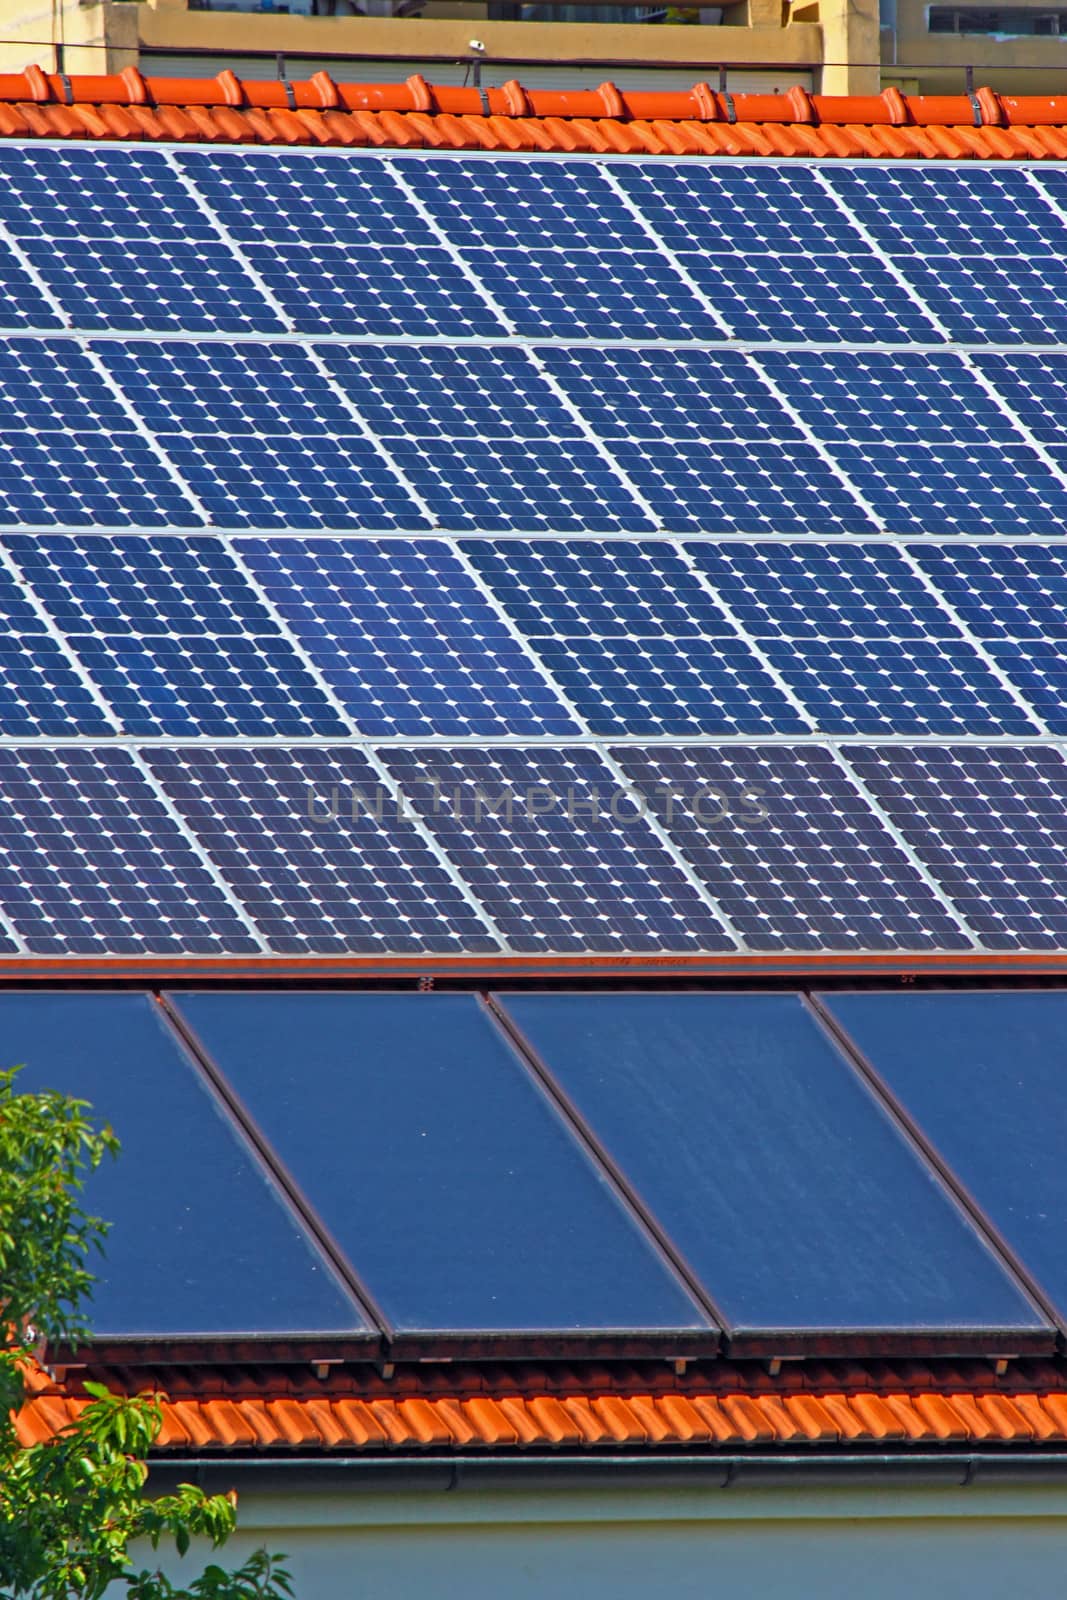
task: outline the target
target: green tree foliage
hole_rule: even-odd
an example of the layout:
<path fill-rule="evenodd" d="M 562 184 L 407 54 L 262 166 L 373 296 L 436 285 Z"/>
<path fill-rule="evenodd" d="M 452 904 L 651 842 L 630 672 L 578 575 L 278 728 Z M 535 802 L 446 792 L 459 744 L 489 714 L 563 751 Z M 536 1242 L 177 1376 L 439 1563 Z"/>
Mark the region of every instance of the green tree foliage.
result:
<path fill-rule="evenodd" d="M 19 1442 L 14 1419 L 24 1397 L 24 1373 L 46 1344 L 77 1344 L 87 1336 L 86 1306 L 91 1296 L 93 1254 L 102 1251 L 108 1224 L 81 1208 L 85 1177 L 119 1151 L 111 1128 L 96 1128 L 85 1103 L 54 1093 L 18 1093 L 16 1069 L 0 1073 L 0 1600 L 99 1600 L 111 1584 L 125 1585 L 128 1600 L 288 1600 L 292 1585 L 278 1558 L 260 1549 L 235 1571 L 211 1564 L 186 1589 L 176 1588 L 160 1570 L 135 1570 L 128 1551 L 133 1540 L 157 1549 L 167 1541 L 183 1556 L 196 1538 L 221 1547 L 236 1525 L 236 1496 L 209 1496 L 185 1483 L 172 1494 L 155 1496 L 148 1492 L 147 1456 L 161 1428 L 162 1414 L 157 1396 L 122 1397 L 87 1382 L 90 1401 L 75 1420 L 50 1440 L 24 1448 Z"/>

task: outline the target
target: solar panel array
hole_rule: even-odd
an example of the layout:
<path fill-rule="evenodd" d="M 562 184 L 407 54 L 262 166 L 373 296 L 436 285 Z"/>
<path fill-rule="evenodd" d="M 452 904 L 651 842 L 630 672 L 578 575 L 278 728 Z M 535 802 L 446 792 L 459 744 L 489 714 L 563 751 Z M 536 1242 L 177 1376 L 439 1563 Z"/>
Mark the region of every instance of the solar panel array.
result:
<path fill-rule="evenodd" d="M 189 1361 L 247 1338 L 244 1359 L 641 1356 L 901 1355 L 1049 1353 L 1067 1332 L 1067 1186 L 1062 1159 L 1067 992 L 914 992 L 757 993 L 534 991 L 498 994 L 264 990 L 16 992 L 0 993 L 4 1050 L 30 1061 L 19 1084 L 90 1096 L 97 1116 L 113 1118 L 124 1153 L 89 1178 L 85 1202 L 113 1222 L 91 1310 L 102 1358 Z"/>
<path fill-rule="evenodd" d="M 1046 167 L 694 161 L 4 144 L 0 168 L 0 954 L 56 956 L 1061 949 L 1067 932 L 1065 637 L 1067 177 Z"/>

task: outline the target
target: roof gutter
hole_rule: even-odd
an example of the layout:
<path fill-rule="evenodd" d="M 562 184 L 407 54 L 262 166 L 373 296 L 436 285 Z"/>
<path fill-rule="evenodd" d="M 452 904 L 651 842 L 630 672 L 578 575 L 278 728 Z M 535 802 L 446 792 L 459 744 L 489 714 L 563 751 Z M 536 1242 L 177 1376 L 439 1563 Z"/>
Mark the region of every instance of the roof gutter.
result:
<path fill-rule="evenodd" d="M 153 1460 L 152 1482 L 161 1488 L 173 1481 L 192 1481 L 210 1492 L 222 1492 L 234 1486 L 263 1490 L 275 1484 L 290 1491 L 297 1486 L 325 1489 L 405 1489 L 426 1492 L 481 1492 L 490 1487 L 541 1488 L 581 1481 L 595 1487 L 656 1488 L 685 1484 L 707 1488 L 794 1486 L 991 1486 L 1021 1482 L 1058 1484 L 1067 1479 L 1067 1452 L 1011 1452 L 855 1454 L 790 1454 L 738 1455 L 657 1453 L 571 1456 L 558 1454 L 385 1457 L 270 1456 L 246 1458 L 220 1456 Z"/>

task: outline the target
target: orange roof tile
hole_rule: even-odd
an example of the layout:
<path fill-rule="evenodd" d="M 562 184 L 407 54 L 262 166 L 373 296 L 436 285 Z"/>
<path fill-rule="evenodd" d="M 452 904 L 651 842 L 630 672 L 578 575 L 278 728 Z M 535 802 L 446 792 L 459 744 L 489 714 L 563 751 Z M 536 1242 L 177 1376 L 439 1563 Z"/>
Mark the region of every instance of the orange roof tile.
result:
<path fill-rule="evenodd" d="M 535 151 L 637 154 L 1029 160 L 1067 159 L 1067 97 L 1004 97 L 983 86 L 974 95 L 906 97 L 891 88 L 876 96 L 821 97 L 796 86 L 785 94 L 718 94 L 705 82 L 681 92 L 623 92 L 609 82 L 587 91 L 528 90 L 516 81 L 485 89 L 432 86 L 417 74 L 401 84 L 337 84 L 324 71 L 303 82 L 243 82 L 228 70 L 209 80 L 147 79 L 133 66 L 120 75 L 68 78 L 31 67 L 21 74 L 0 75 L 0 137 L 516 151 Z"/>
<path fill-rule="evenodd" d="M 927 1371 L 916 1364 L 856 1366 L 795 1364 L 775 1377 L 750 1363 L 699 1364 L 680 1377 L 663 1363 L 636 1369 L 411 1368 L 387 1380 L 371 1368 L 332 1369 L 321 1383 L 306 1368 L 94 1369 L 91 1376 L 118 1392 L 162 1393 L 163 1424 L 157 1454 L 216 1452 L 309 1453 L 516 1451 L 527 1449 L 683 1448 L 870 1447 L 1067 1444 L 1067 1369 L 1056 1361 L 1022 1361 L 1001 1377 L 981 1361 Z M 38 1373 L 16 1425 L 26 1445 L 49 1438 L 86 1404 L 78 1372 L 62 1383 Z"/>

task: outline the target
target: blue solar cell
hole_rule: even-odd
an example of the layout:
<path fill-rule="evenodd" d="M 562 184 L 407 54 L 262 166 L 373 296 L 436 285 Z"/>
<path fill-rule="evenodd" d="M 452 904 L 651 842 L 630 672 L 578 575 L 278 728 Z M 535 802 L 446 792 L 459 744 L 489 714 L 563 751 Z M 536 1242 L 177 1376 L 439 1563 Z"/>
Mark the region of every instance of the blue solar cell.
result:
<path fill-rule="evenodd" d="M 3 284 L 3 304 L 0 310 L 0 326 L 6 329 L 32 327 L 38 329 L 58 328 L 62 323 L 52 306 L 9 246 L 0 240 L 0 280 Z"/>
<path fill-rule="evenodd" d="M 1067 939 L 1067 766 L 1057 749 L 1035 747 L 956 748 L 885 746 L 869 748 L 852 746 L 847 757 L 949 897 L 988 947 L 999 949 L 1061 949 Z"/>
<path fill-rule="evenodd" d="M 684 532 L 754 532 L 861 531 L 875 527 L 741 353 L 680 350 L 607 351 L 552 348 L 542 351 L 544 363 L 602 438 L 666 529 Z"/>
<path fill-rule="evenodd" d="M 296 749 L 271 747 L 251 749 L 156 748 L 145 756 L 185 821 L 278 954 L 418 953 L 496 950 L 499 945 L 410 820 L 413 808 L 402 809 L 381 784 L 365 756 L 351 747 Z"/>
<path fill-rule="evenodd" d="M 0 523 L 139 526 L 198 525 L 201 520 L 77 343 L 66 339 L 50 341 L 45 347 L 31 339 L 0 340 Z"/>
<path fill-rule="evenodd" d="M 885 250 L 954 340 L 962 342 L 1063 342 L 1067 332 L 1067 229 L 1020 167 L 940 166 L 936 169 L 894 163 L 827 166 L 827 178 L 880 247 Z"/>
<path fill-rule="evenodd" d="M 359 527 L 421 526 L 425 520 L 382 456 L 381 448 L 369 439 L 303 350 L 288 345 L 274 351 L 265 345 L 137 345 L 101 344 L 100 355 L 216 524 L 225 527 Z"/>
<path fill-rule="evenodd" d="M 1067 512 L 1067 489 L 1058 481 L 954 354 L 851 351 L 847 352 L 763 353 L 758 357 L 767 374 L 827 446 L 889 532 L 970 533 L 988 532 L 1051 533 L 1061 531 Z"/>
<path fill-rule="evenodd" d="M 231 555 L 211 539 L 11 536 L 7 543 L 22 571 L 127 732 L 141 734 L 203 735 L 252 734 L 345 734 L 347 728 L 264 608 Z M 42 716 L 63 724 L 62 705 L 55 706 L 42 684 Z M 107 727 L 101 713 L 93 706 L 88 729 Z M 49 727 L 39 731 L 71 731 L 67 726 Z M 0 609 L 6 609 L 0 582 Z M 48 639 L 41 642 L 59 655 Z"/>
<path fill-rule="evenodd" d="M 1067 562 L 1055 548 L 1028 545 L 1005 549 L 986 546 L 961 546 L 943 550 L 923 549 L 922 564 L 976 636 L 986 641 L 986 647 L 1055 733 L 1067 732 L 1067 664 L 1064 659 L 1064 642 L 1067 638 Z"/>
<path fill-rule="evenodd" d="M 0 221 L 18 240 L 47 238 L 55 240 L 124 239 L 140 244 L 148 240 L 217 242 L 217 231 L 196 204 L 163 154 L 157 151 L 71 144 L 22 146 L 7 144 L 0 153 Z"/>
<path fill-rule="evenodd" d="M 1011 355 L 984 354 L 973 356 L 974 363 L 1008 402 L 1015 413 L 1039 443 L 1045 445 L 1061 470 L 1067 469 L 1067 448 L 1064 444 L 1062 420 L 1067 402 L 1067 355 L 1050 352 L 1039 354 L 1020 353 Z"/>
<path fill-rule="evenodd" d="M 982 993 L 833 994 L 822 1000 L 866 1055 L 888 1087 L 998 1229 L 1023 1266 L 1056 1305 L 1061 1326 L 1067 1323 L 1067 1266 L 1062 1245 L 1067 1222 L 1067 1167 L 1063 1160 L 1062 1130 L 1067 1120 L 1067 1076 L 1064 1072 L 1064 1040 L 1067 1035 L 1067 994 L 997 991 Z"/>
<path fill-rule="evenodd" d="M 673 548 L 665 544 L 471 542 L 464 547 L 470 561 L 525 633 L 592 732 L 669 733 L 802 728 L 804 724 Z"/>
<path fill-rule="evenodd" d="M 30 950 L 41 954 L 118 955 L 252 953 L 258 946 L 125 750 L 80 748 L 0 750 L 0 781 L 5 803 L 0 815 L 0 902 Z"/>
<path fill-rule="evenodd" d="M 1035 727 L 896 551 L 847 545 L 793 547 L 757 544 L 692 547 L 695 561 L 808 710 L 816 727 L 834 733 L 1032 732 Z"/>
<path fill-rule="evenodd" d="M 0 731 L 7 735 L 59 735 L 105 733 L 111 731 L 109 723 L 58 642 L 51 637 L 25 591 L 4 567 L 0 567 Z"/>
<path fill-rule="evenodd" d="M 511 350 L 383 349 L 377 351 L 324 347 L 323 354 L 338 382 L 382 438 L 443 527 L 458 530 L 549 532 L 650 530 L 651 525 L 615 473 L 538 372 L 528 353 Z"/>
<path fill-rule="evenodd" d="M 617 748 L 614 757 L 749 946 L 758 950 L 963 949 L 970 943 L 826 749 L 757 746 Z"/>
<path fill-rule="evenodd" d="M 721 328 L 641 228 L 593 162 L 532 163 L 439 161 L 404 164 L 403 175 L 519 334 L 721 339 Z"/>
<path fill-rule="evenodd" d="M 242 540 L 242 558 L 363 732 L 378 734 L 431 734 L 574 733 L 577 725 L 453 553 L 443 542 Z"/>
<path fill-rule="evenodd" d="M 24 240 L 25 252 L 75 327 L 82 329 L 110 329 L 140 331 L 282 331 L 284 324 L 268 304 L 246 271 L 221 247 L 206 252 L 202 242 L 139 238 L 134 249 L 128 239 L 80 237 L 72 240 L 47 238 Z M 4 321 L 11 320 L 5 308 Z"/>
<path fill-rule="evenodd" d="M 521 951 L 733 949 L 733 943 L 596 753 L 588 749 L 435 749 L 391 748 L 382 752 L 385 762 L 515 950 Z"/>
<path fill-rule="evenodd" d="M 842 213 L 815 176 L 798 165 L 785 169 L 724 164 L 703 166 L 659 161 L 618 165 L 617 179 L 684 270 L 723 315 L 734 337 L 749 339 L 804 340 L 846 339 L 901 343 L 939 339 L 934 327 Z"/>
<path fill-rule="evenodd" d="M 166 1025 L 155 1002 L 141 995 L 109 993 L 8 994 L 0 996 L 5 1061 L 28 1063 L 17 1082 L 22 1091 L 52 1090 L 90 1101 L 96 1119 L 112 1123 L 123 1144 L 118 1162 L 105 1162 L 86 1182 L 85 1203 L 111 1223 L 104 1262 L 93 1265 L 95 1281 L 90 1320 L 95 1336 L 163 1337 L 324 1333 L 366 1337 L 373 1331 L 308 1237 Z"/>
<path fill-rule="evenodd" d="M 504 1334 L 706 1330 L 711 1326 L 605 1181 L 603 1175 L 474 996 L 467 995 L 193 993 L 176 1000 L 392 1324 L 400 1332 Z"/>
<path fill-rule="evenodd" d="M 1044 1321 L 796 996 L 687 994 L 506 995 L 506 1009 L 709 1293 L 733 1332 L 773 1336 L 776 1329 L 808 1334 L 937 1330 L 975 1337 L 978 1329 L 1039 1331 Z"/>

